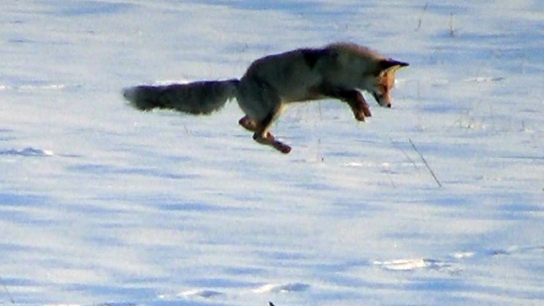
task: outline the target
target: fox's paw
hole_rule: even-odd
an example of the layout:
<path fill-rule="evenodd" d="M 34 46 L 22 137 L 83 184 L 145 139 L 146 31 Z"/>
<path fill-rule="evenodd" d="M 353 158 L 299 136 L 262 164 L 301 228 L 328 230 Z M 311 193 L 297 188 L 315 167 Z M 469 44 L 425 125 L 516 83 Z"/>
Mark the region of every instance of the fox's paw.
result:
<path fill-rule="evenodd" d="M 257 131 L 258 126 L 256 122 L 248 117 L 247 115 L 239 120 L 239 125 L 240 125 L 246 129 L 253 132 Z"/>
<path fill-rule="evenodd" d="M 369 105 L 364 105 L 362 111 L 364 115 L 364 116 L 368 117 L 371 117 L 372 115 L 368 106 Z"/>
<path fill-rule="evenodd" d="M 291 147 L 288 145 L 276 141 L 275 143 L 274 141 L 273 147 L 277 150 L 284 154 L 289 154 L 291 151 Z"/>
<path fill-rule="evenodd" d="M 359 110 L 354 113 L 355 117 L 356 120 L 361 121 L 365 121 L 365 118 L 368 117 L 372 117 L 372 115 L 369 108 L 367 107 L 363 107 L 363 108 Z"/>
<path fill-rule="evenodd" d="M 361 121 L 364 122 L 365 120 L 365 114 L 363 113 L 357 113 L 355 114 L 355 118 L 357 121 Z"/>

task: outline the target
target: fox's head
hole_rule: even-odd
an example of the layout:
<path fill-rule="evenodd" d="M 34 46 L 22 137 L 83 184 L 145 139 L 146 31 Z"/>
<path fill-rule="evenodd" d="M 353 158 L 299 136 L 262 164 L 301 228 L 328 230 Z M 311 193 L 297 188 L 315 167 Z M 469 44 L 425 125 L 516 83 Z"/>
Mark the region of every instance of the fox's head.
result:
<path fill-rule="evenodd" d="M 384 59 L 379 61 L 377 65 L 377 69 L 371 81 L 370 80 L 371 84 L 367 84 L 367 89 L 372 95 L 376 101 L 380 106 L 390 108 L 392 104 L 391 101 L 390 92 L 394 85 L 395 79 L 395 72 L 399 69 L 403 67 L 409 66 L 409 64 L 404 62 L 397 61 L 392 59 Z"/>
<path fill-rule="evenodd" d="M 326 54 L 329 60 L 326 63 L 332 64 L 326 68 L 334 67 L 331 71 L 327 71 L 329 78 L 334 82 L 342 86 L 352 87 L 370 92 L 379 105 L 385 107 L 391 107 L 391 103 L 390 92 L 394 85 L 394 80 L 395 72 L 400 68 L 408 66 L 408 63 L 382 57 L 382 55 L 363 46 L 351 43 L 336 43 L 328 46 Z"/>

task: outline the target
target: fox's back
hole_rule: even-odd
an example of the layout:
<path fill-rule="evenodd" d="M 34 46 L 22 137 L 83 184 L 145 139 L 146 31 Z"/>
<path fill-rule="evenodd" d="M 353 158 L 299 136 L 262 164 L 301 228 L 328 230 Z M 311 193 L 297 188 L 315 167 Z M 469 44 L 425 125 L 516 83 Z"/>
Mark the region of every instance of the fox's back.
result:
<path fill-rule="evenodd" d="M 366 83 L 371 82 L 375 76 L 374 72 L 377 68 L 377 63 L 384 57 L 366 48 L 353 44 L 339 43 L 330 45 L 321 49 L 299 49 L 279 54 L 267 56 L 254 61 L 250 66 L 243 77 L 241 82 L 255 82 L 270 90 L 274 90 L 276 94 L 280 96 L 283 102 L 292 102 L 319 99 L 323 97 L 315 89 L 323 84 L 352 88 L 366 89 Z"/>
<path fill-rule="evenodd" d="M 245 81 L 256 82 L 270 90 L 275 90 L 284 102 L 288 102 L 308 100 L 314 99 L 319 97 L 314 97 L 311 88 L 317 86 L 322 82 L 323 78 L 322 74 L 317 71 L 314 66 L 319 59 L 323 50 L 321 49 L 298 49 L 293 51 L 267 56 L 254 61 L 247 70 L 241 81 Z"/>

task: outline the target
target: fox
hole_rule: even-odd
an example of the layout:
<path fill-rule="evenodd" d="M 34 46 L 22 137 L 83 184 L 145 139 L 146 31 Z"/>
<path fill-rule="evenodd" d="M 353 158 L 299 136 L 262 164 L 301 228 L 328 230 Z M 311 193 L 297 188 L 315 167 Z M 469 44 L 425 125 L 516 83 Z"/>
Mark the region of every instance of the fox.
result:
<path fill-rule="evenodd" d="M 337 99 L 348 105 L 357 121 L 365 121 L 366 117 L 372 117 L 370 107 L 360 91 L 367 91 L 381 107 L 391 108 L 392 104 L 390 93 L 394 85 L 396 70 L 410 65 L 408 63 L 388 58 L 364 46 L 348 42 L 331 43 L 323 48 L 301 48 L 260 58 L 252 62 L 240 79 L 197 81 L 185 84 L 153 85 L 142 85 L 125 88 L 122 93 L 128 103 L 140 111 L 149 111 L 156 108 L 173 110 L 195 115 L 208 115 L 219 110 L 230 100 L 235 99 L 245 115 L 237 122 L 244 128 L 253 133 L 253 138 L 258 144 L 269 146 L 284 154 L 291 153 L 291 147 L 283 142 L 276 139 L 270 131 L 272 125 L 288 105 L 293 103 L 315 101 L 325 99 Z"/>

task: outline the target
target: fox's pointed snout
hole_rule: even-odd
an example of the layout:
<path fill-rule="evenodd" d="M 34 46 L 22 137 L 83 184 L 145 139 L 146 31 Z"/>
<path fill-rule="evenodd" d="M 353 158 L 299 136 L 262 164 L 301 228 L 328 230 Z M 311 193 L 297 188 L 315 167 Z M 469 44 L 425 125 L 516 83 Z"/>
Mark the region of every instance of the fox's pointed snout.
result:
<path fill-rule="evenodd" d="M 380 102 L 382 101 L 378 102 L 378 104 L 382 107 L 387 108 L 391 108 L 392 106 L 393 105 L 389 102 Z"/>

